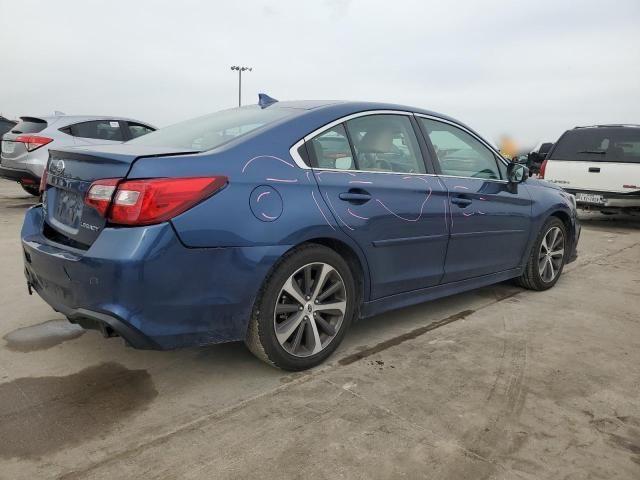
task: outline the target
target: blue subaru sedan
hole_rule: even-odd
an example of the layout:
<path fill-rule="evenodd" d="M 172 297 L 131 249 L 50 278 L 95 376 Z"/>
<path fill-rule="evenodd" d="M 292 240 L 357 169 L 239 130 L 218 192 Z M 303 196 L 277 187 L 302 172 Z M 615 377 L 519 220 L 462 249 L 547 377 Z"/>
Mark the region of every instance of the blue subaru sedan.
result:
<path fill-rule="evenodd" d="M 21 234 L 28 287 L 75 324 L 101 330 L 105 336 L 121 336 L 135 348 L 166 349 L 242 340 L 257 357 L 282 369 L 299 370 L 315 366 L 333 353 L 353 320 L 510 279 L 532 290 L 547 290 L 557 282 L 565 264 L 575 259 L 579 233 L 574 198 L 556 186 L 529 178 L 525 166 L 507 162 L 494 147 L 470 128 L 447 116 L 416 108 L 375 103 L 299 101 L 282 103 L 266 97 L 257 105 L 227 110 L 171 126 L 123 144 L 51 151 L 42 188 L 42 204 L 28 210 Z"/>

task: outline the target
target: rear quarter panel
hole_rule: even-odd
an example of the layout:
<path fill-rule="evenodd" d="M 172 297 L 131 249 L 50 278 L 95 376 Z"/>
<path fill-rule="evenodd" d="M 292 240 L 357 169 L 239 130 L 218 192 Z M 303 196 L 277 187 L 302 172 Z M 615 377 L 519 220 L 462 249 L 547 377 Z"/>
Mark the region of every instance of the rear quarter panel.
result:
<path fill-rule="evenodd" d="M 339 228 L 330 210 L 323 201 L 311 170 L 302 169 L 295 164 L 289 153 L 289 148 L 294 142 L 288 139 L 279 142 L 269 141 L 244 142 L 235 146 L 213 152 L 171 157 L 141 158 L 134 163 L 127 178 L 208 176 L 223 175 L 229 177 L 229 183 L 224 189 L 171 221 L 180 239 L 186 247 L 197 248 L 276 246 L 285 246 L 289 248 L 314 239 L 333 239 L 348 245 L 358 257 L 364 271 L 365 299 L 369 291 L 369 276 L 367 262 L 359 246 Z"/>

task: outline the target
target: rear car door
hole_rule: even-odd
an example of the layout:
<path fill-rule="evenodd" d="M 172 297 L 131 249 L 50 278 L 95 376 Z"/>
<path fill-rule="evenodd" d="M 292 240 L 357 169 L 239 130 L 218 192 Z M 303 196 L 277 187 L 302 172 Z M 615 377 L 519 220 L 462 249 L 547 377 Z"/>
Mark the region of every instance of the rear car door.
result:
<path fill-rule="evenodd" d="M 436 176 L 428 175 L 423 156 L 426 146 L 420 145 L 413 116 L 409 113 L 368 112 L 349 117 L 342 122 L 338 122 L 307 140 L 306 144 L 319 189 L 318 202 L 324 201 L 345 233 L 358 243 L 366 255 L 370 270 L 373 299 L 439 284 L 443 273 L 443 265 L 448 239 L 448 224 L 445 220 L 447 191 Z"/>
<path fill-rule="evenodd" d="M 436 167 L 449 193 L 449 223 L 451 234 L 444 268 L 445 272 L 443 282 L 452 282 L 513 269 L 520 265 L 530 234 L 532 201 L 526 187 L 519 186 L 516 191 L 509 187 L 506 177 L 506 166 L 490 148 L 476 136 L 462 127 L 439 119 L 420 116 L 418 121 L 434 152 Z"/>

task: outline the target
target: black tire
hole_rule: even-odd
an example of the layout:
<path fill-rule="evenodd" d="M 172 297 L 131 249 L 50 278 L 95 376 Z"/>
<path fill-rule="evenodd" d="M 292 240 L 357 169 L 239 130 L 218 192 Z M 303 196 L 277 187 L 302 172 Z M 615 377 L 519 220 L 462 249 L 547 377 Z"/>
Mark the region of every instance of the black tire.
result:
<path fill-rule="evenodd" d="M 326 247 L 316 244 L 307 244 L 292 250 L 283 257 L 266 279 L 256 300 L 249 325 L 245 342 L 250 351 L 260 359 L 271 365 L 285 370 L 296 371 L 308 369 L 320 364 L 333 353 L 341 342 L 356 312 L 357 295 L 353 275 L 346 261 L 336 252 Z M 323 349 L 317 353 L 306 357 L 300 357 L 292 354 L 285 350 L 276 337 L 275 324 L 275 308 L 281 294 L 281 290 L 291 276 L 305 266 L 317 263 L 324 263 L 335 269 L 339 274 L 344 285 L 346 305 L 343 318 L 335 335 Z"/>
<path fill-rule="evenodd" d="M 37 185 L 28 185 L 20 184 L 24 191 L 30 194 L 30 195 L 38 197 L 40 195 L 39 186 Z"/>
<path fill-rule="evenodd" d="M 568 240 L 567 235 L 567 230 L 565 225 L 558 217 L 549 217 L 546 221 L 541 229 L 535 242 L 528 260 L 524 271 L 521 276 L 516 279 L 517 284 L 527 289 L 538 291 L 546 290 L 554 286 L 560 277 L 567 257 Z M 547 234 L 554 228 L 559 228 L 563 235 L 564 241 L 563 247 L 564 253 L 559 267 L 554 277 L 549 281 L 545 281 L 542 277 L 539 266 L 542 244 Z"/>

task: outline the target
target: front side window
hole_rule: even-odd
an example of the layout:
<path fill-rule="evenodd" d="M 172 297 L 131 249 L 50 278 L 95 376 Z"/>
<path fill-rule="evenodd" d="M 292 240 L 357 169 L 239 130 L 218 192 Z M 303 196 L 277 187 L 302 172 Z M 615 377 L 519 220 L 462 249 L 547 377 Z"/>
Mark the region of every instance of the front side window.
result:
<path fill-rule="evenodd" d="M 328 130 L 313 138 L 309 143 L 313 160 L 315 166 L 319 168 L 349 170 L 355 169 L 353 161 L 351 149 L 344 127 L 340 124 Z"/>
<path fill-rule="evenodd" d="M 425 173 L 425 167 L 414 130 L 409 117 L 400 115 L 381 114 L 360 117 L 347 121 L 346 126 L 351 139 L 356 157 L 356 162 L 358 170 L 405 173 Z"/>
<path fill-rule="evenodd" d="M 501 179 L 504 175 L 505 167 L 497 159 L 492 151 L 471 135 L 461 129 L 449 124 L 421 117 L 419 120 L 433 145 L 442 174 L 454 176 L 493 179 Z"/>
<path fill-rule="evenodd" d="M 100 120 L 98 121 L 91 121 L 74 124 L 61 130 L 75 137 L 112 141 L 123 141 L 123 137 L 119 121 L 113 120 Z"/>

